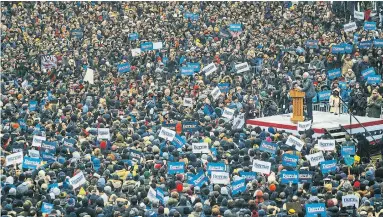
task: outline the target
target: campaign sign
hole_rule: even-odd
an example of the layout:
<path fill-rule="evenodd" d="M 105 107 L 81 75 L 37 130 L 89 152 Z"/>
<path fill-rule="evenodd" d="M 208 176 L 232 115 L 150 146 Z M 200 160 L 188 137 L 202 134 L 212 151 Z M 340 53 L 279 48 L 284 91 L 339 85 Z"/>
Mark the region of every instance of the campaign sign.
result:
<path fill-rule="evenodd" d="M 345 48 L 341 45 L 333 45 L 331 48 L 332 53 L 335 54 L 344 54 L 345 52 Z"/>
<path fill-rule="evenodd" d="M 219 88 L 220 87 L 216 87 L 210 92 L 212 93 L 210 93 L 213 99 L 215 100 L 220 96 L 221 92 Z"/>
<path fill-rule="evenodd" d="M 383 39 L 374 39 L 373 43 L 374 47 L 379 48 L 383 47 Z"/>
<path fill-rule="evenodd" d="M 43 202 L 42 206 L 41 207 L 41 212 L 45 214 L 50 214 L 53 209 L 54 205 L 50 203 Z"/>
<path fill-rule="evenodd" d="M 162 189 L 158 188 L 156 188 L 156 197 L 163 205 L 164 203 L 164 199 L 165 195 L 164 197 L 164 191 Z"/>
<path fill-rule="evenodd" d="M 324 157 L 322 152 L 321 151 L 313 154 L 307 155 L 306 154 L 306 159 L 310 161 L 310 165 L 313 166 L 317 166 L 320 162 L 324 161 Z"/>
<path fill-rule="evenodd" d="M 43 161 L 47 161 L 45 162 L 51 163 L 56 161 L 56 157 L 51 153 L 48 153 L 45 152 L 41 153 L 41 154 Z"/>
<path fill-rule="evenodd" d="M 184 173 L 184 171 L 185 163 L 183 162 L 169 162 L 168 165 L 168 174 L 171 174 Z"/>
<path fill-rule="evenodd" d="M 241 180 L 234 181 L 231 183 L 232 191 L 232 195 L 235 195 L 246 191 L 246 186 L 245 179 L 239 179 Z"/>
<path fill-rule="evenodd" d="M 229 29 L 230 31 L 237 32 L 242 31 L 242 27 L 241 24 L 230 24 Z"/>
<path fill-rule="evenodd" d="M 345 44 L 344 46 L 345 50 L 345 53 L 350 54 L 353 52 L 353 46 L 349 44 Z"/>
<path fill-rule="evenodd" d="M 264 174 L 269 174 L 271 169 L 271 163 L 269 162 L 257 160 L 253 160 L 253 164 L 252 171 L 254 172 L 258 172 Z"/>
<path fill-rule="evenodd" d="M 199 123 L 195 121 L 183 121 L 182 124 L 182 130 L 188 132 L 196 132 L 198 129 Z"/>
<path fill-rule="evenodd" d="M 366 31 L 372 30 L 376 30 L 376 22 L 364 22 L 364 30 L 368 30 Z"/>
<path fill-rule="evenodd" d="M 119 64 L 118 67 L 118 73 L 123 73 L 130 72 L 131 68 L 131 67 L 129 63 L 122 63 L 124 64 Z"/>
<path fill-rule="evenodd" d="M 226 171 L 226 165 L 223 163 L 215 163 L 209 162 L 207 165 L 207 170 L 209 175 L 212 172 L 216 171 L 217 172 L 222 172 Z"/>
<path fill-rule="evenodd" d="M 364 20 L 364 13 L 365 12 L 361 11 L 354 10 L 354 18 L 357 19 Z"/>
<path fill-rule="evenodd" d="M 222 184 L 226 185 L 230 184 L 230 177 L 229 173 L 225 172 L 219 172 L 213 171 L 211 174 L 211 183 L 214 184 Z"/>
<path fill-rule="evenodd" d="M 38 101 L 32 100 L 29 102 L 29 111 L 36 111 L 38 103 L 36 102 Z"/>
<path fill-rule="evenodd" d="M 308 130 L 310 129 L 312 124 L 311 121 L 308 121 L 304 122 L 298 122 L 297 126 L 297 130 L 299 131 L 303 131 Z M 292 145 L 294 144 L 287 144 L 291 146 Z"/>
<path fill-rule="evenodd" d="M 382 79 L 381 80 L 381 75 L 370 75 L 372 76 L 368 76 L 367 79 L 367 83 L 370 84 L 380 84 Z"/>
<path fill-rule="evenodd" d="M 40 152 L 50 153 L 54 154 L 56 152 L 57 142 L 49 141 L 43 141 L 40 149 Z"/>
<path fill-rule="evenodd" d="M 216 71 L 217 69 L 217 68 L 214 62 L 206 66 L 202 69 L 203 73 L 204 71 L 206 76 L 207 76 Z"/>
<path fill-rule="evenodd" d="M 284 184 L 290 184 L 288 183 L 297 184 L 299 181 L 299 176 L 298 171 L 282 171 L 280 176 L 281 178 L 281 183 Z"/>
<path fill-rule="evenodd" d="M 357 209 L 359 206 L 359 197 L 355 195 L 345 195 L 347 196 L 342 196 L 342 207 L 349 207 L 347 206 L 354 207 L 354 205 Z"/>
<path fill-rule="evenodd" d="M 164 124 L 166 123 L 162 124 L 162 127 L 175 131 L 176 125 L 177 124 Z"/>
<path fill-rule="evenodd" d="M 312 183 L 313 173 L 312 171 L 308 171 L 300 170 L 299 173 L 299 182 L 302 183 Z"/>
<path fill-rule="evenodd" d="M 246 181 L 251 181 L 257 178 L 257 173 L 255 172 L 246 172 L 242 171 L 238 173 L 240 174 L 239 175 L 244 178 L 245 178 Z"/>
<path fill-rule="evenodd" d="M 352 23 L 344 24 L 344 30 L 345 32 L 349 32 L 357 29 L 357 26 L 355 22 L 350 22 Z"/>
<path fill-rule="evenodd" d="M 306 43 L 306 47 L 309 48 L 317 49 L 318 47 L 318 40 L 307 40 Z"/>
<path fill-rule="evenodd" d="M 305 205 L 306 211 L 306 217 L 317 217 L 319 213 L 321 215 L 319 216 L 325 217 L 327 216 L 326 212 L 326 208 L 324 203 L 314 203 L 312 204 L 307 204 Z"/>
<path fill-rule="evenodd" d="M 355 146 L 342 146 L 341 149 L 341 154 L 344 158 L 346 156 L 355 155 L 356 153 Z"/>
<path fill-rule="evenodd" d="M 340 88 L 343 90 L 347 88 L 347 82 L 339 81 L 341 82 L 338 82 L 339 89 Z"/>
<path fill-rule="evenodd" d="M 324 90 L 326 91 L 322 91 L 318 93 L 319 102 L 320 101 L 328 101 L 331 95 L 331 90 Z"/>
<path fill-rule="evenodd" d="M 34 135 L 33 138 L 32 142 L 32 146 L 39 147 L 41 147 L 42 143 L 42 142 L 46 140 L 46 137 Z"/>
<path fill-rule="evenodd" d="M 129 40 L 137 40 L 139 36 L 139 34 L 137 33 L 130 33 L 129 36 Z"/>
<path fill-rule="evenodd" d="M 111 138 L 109 128 L 98 128 L 98 133 L 97 140 L 107 139 L 108 141 Z"/>
<path fill-rule="evenodd" d="M 296 146 L 295 147 L 296 150 L 301 151 L 304 145 L 304 142 L 296 137 L 290 134 L 286 142 L 286 145 L 292 146 Z M 311 125 L 311 121 L 310 123 L 305 124 L 305 122 L 298 122 L 298 131 L 303 131 L 309 129 L 310 129 Z M 304 124 L 299 124 L 302 123 Z"/>
<path fill-rule="evenodd" d="M 34 170 L 40 165 L 41 161 L 39 158 L 24 157 L 22 167 L 27 169 L 31 169 Z"/>
<path fill-rule="evenodd" d="M 172 130 L 168 129 L 164 127 L 162 127 L 159 134 L 159 137 L 169 141 L 172 141 L 174 138 L 176 134 L 176 132 Z"/>
<path fill-rule="evenodd" d="M 230 120 L 232 119 L 235 111 L 234 109 L 225 108 L 224 113 L 223 111 L 222 117 L 224 117 Z"/>
<path fill-rule="evenodd" d="M 375 71 L 376 70 L 372 67 L 371 67 L 367 69 L 366 69 L 361 72 L 362 76 L 366 79 L 368 77 L 376 74 Z"/>
<path fill-rule="evenodd" d="M 328 161 L 324 161 L 320 163 L 320 166 L 322 173 L 328 173 L 336 170 L 337 162 L 336 160 L 326 160 Z"/>
<path fill-rule="evenodd" d="M 335 149 L 335 140 L 333 139 L 329 140 L 322 139 L 318 140 L 318 142 L 319 150 L 326 151 L 334 151 Z"/>
<path fill-rule="evenodd" d="M 340 68 L 336 68 L 338 69 L 333 69 L 328 71 L 328 78 L 331 80 L 333 80 L 339 77 L 341 77 L 341 72 Z"/>
<path fill-rule="evenodd" d="M 190 67 L 181 67 L 181 70 L 180 68 L 181 75 L 187 76 L 191 76 L 195 74 L 193 73 L 195 73 L 194 68 Z"/>
<path fill-rule="evenodd" d="M 299 159 L 299 157 L 295 155 L 287 154 L 283 154 L 282 159 L 282 165 L 285 166 L 296 167 Z"/>
<path fill-rule="evenodd" d="M 141 162 L 142 157 L 143 153 L 139 151 L 132 149 L 131 148 L 129 152 L 129 156 L 133 161 L 140 162 Z"/>
<path fill-rule="evenodd" d="M 372 41 L 361 41 L 363 42 L 359 42 L 359 46 L 357 46 L 361 49 L 370 49 L 372 45 Z"/>
<path fill-rule="evenodd" d="M 145 43 L 141 43 L 140 47 L 141 49 L 141 51 L 148 51 L 153 50 L 153 43 L 151 42 L 143 42 Z"/>
<path fill-rule="evenodd" d="M 27 125 L 24 119 L 18 119 L 18 123 L 21 129 L 23 130 L 27 129 Z"/>
<path fill-rule="evenodd" d="M 275 154 L 277 150 L 277 144 L 265 141 L 262 141 L 262 142 L 259 149 L 260 151 L 267 152 L 271 154 Z"/>
<path fill-rule="evenodd" d="M 63 147 L 69 148 L 71 150 L 73 149 L 74 145 L 76 142 L 76 140 L 72 139 L 64 139 L 63 143 Z"/>
<path fill-rule="evenodd" d="M 220 83 L 219 82 L 218 87 L 220 90 L 220 91 L 224 93 L 228 93 L 229 92 L 230 84 L 228 83 Z"/>
<path fill-rule="evenodd" d="M 210 153 L 210 152 L 209 148 L 208 143 L 202 142 L 204 143 L 192 143 L 192 149 L 193 153 Z"/>
<path fill-rule="evenodd" d="M 81 186 L 86 183 L 86 179 L 82 171 L 80 172 L 71 178 L 70 177 L 69 182 L 72 186 L 74 190 L 75 189 Z"/>
<path fill-rule="evenodd" d="M 71 31 L 71 36 L 74 37 L 78 38 L 79 39 L 83 38 L 83 31 L 80 29 L 76 29 Z"/>
<path fill-rule="evenodd" d="M 194 185 L 192 186 L 202 187 L 204 183 L 205 183 L 209 180 L 208 179 L 203 172 L 204 171 L 202 171 L 197 174 L 198 175 L 192 176 L 192 178 L 188 180 L 188 184 Z"/>
<path fill-rule="evenodd" d="M 12 165 L 14 164 L 18 164 L 23 162 L 23 152 L 19 152 L 17 153 L 11 154 L 7 156 L 6 157 L 6 166 Z"/>
<path fill-rule="evenodd" d="M 196 63 L 188 62 L 187 65 L 187 67 L 192 68 L 193 68 L 194 72 L 199 72 L 201 67 L 200 63 Z"/>
<path fill-rule="evenodd" d="M 186 144 L 186 140 L 181 137 L 181 136 L 177 134 L 171 142 L 177 149 L 180 148 L 181 148 Z"/>
<path fill-rule="evenodd" d="M 243 63 L 242 63 L 235 65 L 236 72 L 239 73 L 245 72 L 250 70 L 250 68 L 247 62 Z"/>
<path fill-rule="evenodd" d="M 34 158 L 40 158 L 40 152 L 37 150 L 30 150 L 32 149 L 28 150 L 28 153 L 29 157 Z"/>

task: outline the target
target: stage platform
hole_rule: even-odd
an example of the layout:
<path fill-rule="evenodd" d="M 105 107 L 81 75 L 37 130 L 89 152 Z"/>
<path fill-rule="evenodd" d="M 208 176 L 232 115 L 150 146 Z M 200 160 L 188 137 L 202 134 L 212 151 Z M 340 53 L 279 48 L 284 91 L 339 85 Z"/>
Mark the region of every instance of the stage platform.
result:
<path fill-rule="evenodd" d="M 361 125 L 352 117 L 350 126 L 350 115 L 346 114 L 335 115 L 328 112 L 324 112 L 314 111 L 313 116 L 314 121 L 312 127 L 315 133 L 313 137 L 318 137 L 324 134 L 326 129 L 338 128 L 342 125 L 350 134 L 365 133 L 365 131 Z M 247 120 L 245 124 L 253 126 L 258 126 L 267 130 L 270 126 L 279 130 L 284 130 L 291 133 L 298 134 L 297 128 L 297 124 L 292 123 L 290 120 L 292 114 L 278 115 Z M 382 138 L 383 132 L 383 119 L 358 116 L 355 116 L 373 136 L 376 140 Z M 370 136 L 366 135 L 367 139 L 370 141 L 374 140 Z"/>

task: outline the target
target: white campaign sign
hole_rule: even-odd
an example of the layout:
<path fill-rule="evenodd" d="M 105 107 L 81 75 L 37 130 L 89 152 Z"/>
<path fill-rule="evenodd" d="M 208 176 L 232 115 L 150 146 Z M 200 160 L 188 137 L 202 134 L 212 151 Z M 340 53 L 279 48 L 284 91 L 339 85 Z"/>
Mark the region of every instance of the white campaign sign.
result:
<path fill-rule="evenodd" d="M 230 120 L 233 118 L 235 110 L 233 109 L 225 108 L 224 113 L 223 111 L 222 117 L 224 117 Z"/>
<path fill-rule="evenodd" d="M 304 145 L 304 142 L 298 138 L 292 135 L 289 135 L 289 136 L 286 142 L 286 145 L 293 146 L 294 144 L 297 151 L 301 151 Z"/>
<path fill-rule="evenodd" d="M 352 23 L 344 24 L 344 31 L 347 32 L 352 31 L 357 29 L 357 26 L 355 22 L 350 22 Z"/>
<path fill-rule="evenodd" d="M 354 13 L 354 18 L 357 19 L 364 20 L 364 12 L 360 12 L 355 10 Z"/>
<path fill-rule="evenodd" d="M 322 152 L 321 151 L 310 155 L 306 155 L 306 159 L 310 161 L 310 165 L 312 166 L 316 166 L 321 162 L 325 160 Z"/>
<path fill-rule="evenodd" d="M 302 131 L 309 130 L 311 127 L 311 121 L 308 121 L 304 122 L 298 122 L 297 127 L 297 131 Z"/>
<path fill-rule="evenodd" d="M 206 73 L 204 74 L 207 76 L 211 74 L 217 70 L 217 68 L 214 63 L 212 63 L 208 65 L 201 70 Z"/>
<path fill-rule="evenodd" d="M 241 73 L 247 71 L 251 70 L 250 69 L 250 68 L 247 62 L 243 63 L 242 63 L 235 65 L 235 68 L 237 73 Z"/>
<path fill-rule="evenodd" d="M 220 87 L 215 87 L 211 92 L 211 94 L 214 100 L 215 100 L 220 96 L 221 92 L 219 88 Z"/>
<path fill-rule="evenodd" d="M 153 45 L 153 50 L 157 50 L 162 49 L 163 45 L 163 43 L 161 42 L 154 42 Z"/>
<path fill-rule="evenodd" d="M 6 166 L 12 165 L 14 164 L 18 164 L 23 162 L 23 152 L 16 152 L 18 153 L 11 154 L 7 156 L 6 157 Z"/>
<path fill-rule="evenodd" d="M 98 140 L 102 139 L 106 139 L 109 140 L 110 138 L 110 133 L 109 128 L 98 128 L 98 134 L 97 138 Z"/>
<path fill-rule="evenodd" d="M 164 139 L 169 141 L 173 141 L 174 138 L 176 134 L 176 132 L 172 130 L 168 129 L 164 127 L 162 127 L 160 131 L 159 136 L 160 138 L 164 138 Z"/>
<path fill-rule="evenodd" d="M 132 54 L 133 57 L 138 56 L 141 54 L 141 49 L 139 48 L 135 48 L 137 49 L 133 49 L 131 50 Z"/>
<path fill-rule="evenodd" d="M 234 131 L 236 129 L 241 129 L 244 124 L 245 124 L 244 115 L 245 114 L 242 114 L 234 118 L 233 122 L 233 126 L 232 124 Z"/>
<path fill-rule="evenodd" d="M 359 198 L 355 195 L 345 195 L 347 196 L 342 196 L 342 207 L 346 207 L 351 206 L 352 208 L 355 204 L 356 209 L 357 208 L 359 207 Z"/>
<path fill-rule="evenodd" d="M 253 163 L 252 171 L 255 172 L 257 172 L 265 174 L 269 174 L 271 169 L 271 163 L 269 162 L 262 161 L 258 160 L 254 160 Z"/>
<path fill-rule="evenodd" d="M 33 137 L 32 146 L 39 147 L 41 147 L 42 142 L 46 140 L 46 137 L 34 135 Z"/>
<path fill-rule="evenodd" d="M 83 173 L 84 172 L 81 172 L 77 174 L 73 177 L 69 179 L 70 184 L 72 185 L 73 189 L 75 189 L 86 183 L 86 179 Z"/>
<path fill-rule="evenodd" d="M 88 83 L 90 84 L 94 84 L 94 70 L 93 70 L 89 68 L 87 68 L 87 70 L 83 80 L 86 81 L 90 82 Z"/>
<path fill-rule="evenodd" d="M 194 106 L 193 105 L 193 101 L 192 98 L 184 98 L 183 102 L 183 106 L 190 107 Z"/>
<path fill-rule="evenodd" d="M 151 186 L 147 194 L 148 199 L 152 202 L 157 201 L 159 200 L 156 198 L 156 192 Z"/>
<path fill-rule="evenodd" d="M 230 177 L 229 173 L 225 172 L 220 172 L 212 171 L 211 174 L 211 183 L 214 184 L 226 184 L 224 185 L 230 184 Z"/>
<path fill-rule="evenodd" d="M 318 140 L 318 142 L 319 150 L 326 151 L 334 151 L 335 149 L 335 140 L 331 139 L 333 140 L 328 140 L 320 139 L 322 140 Z"/>
<path fill-rule="evenodd" d="M 28 150 L 28 153 L 29 157 L 34 158 L 40 158 L 40 152 L 37 150 Z"/>
<path fill-rule="evenodd" d="M 206 144 L 205 142 L 203 143 L 192 143 L 192 149 L 193 153 L 210 153 L 209 147 L 207 142 Z"/>

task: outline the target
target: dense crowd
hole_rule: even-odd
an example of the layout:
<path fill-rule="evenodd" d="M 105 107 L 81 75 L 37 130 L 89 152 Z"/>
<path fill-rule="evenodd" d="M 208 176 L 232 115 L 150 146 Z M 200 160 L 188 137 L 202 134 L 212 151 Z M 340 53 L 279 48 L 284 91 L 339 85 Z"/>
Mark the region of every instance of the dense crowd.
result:
<path fill-rule="evenodd" d="M 299 88 L 305 91 L 307 103 L 328 103 L 333 113 L 341 113 L 341 103 L 356 115 L 379 118 L 382 112 L 383 34 L 381 20 L 373 20 L 370 2 L 362 2 L 361 9 L 365 11 L 362 19 L 355 17 L 355 2 L 348 2 L 346 7 L 340 2 L 178 2 L 90 2 L 1 2 L 1 216 L 28 216 L 155 217 L 172 216 L 177 217 L 222 216 L 226 217 L 341 216 L 383 216 L 383 201 L 380 196 L 383 186 L 383 162 L 371 162 L 371 144 L 360 134 L 356 143 L 349 135 L 346 142 L 325 150 L 320 147 L 318 140 L 330 138 L 313 138 L 312 129 L 295 135 L 272 128 L 266 129 L 246 125 L 244 120 L 292 112 L 289 90 Z M 355 27 L 350 30 L 343 25 L 354 22 Z M 293 137 L 298 143 L 291 145 L 289 141 Z M 246 70 L 238 68 L 243 63 Z M 378 9 L 376 16 L 383 16 Z"/>

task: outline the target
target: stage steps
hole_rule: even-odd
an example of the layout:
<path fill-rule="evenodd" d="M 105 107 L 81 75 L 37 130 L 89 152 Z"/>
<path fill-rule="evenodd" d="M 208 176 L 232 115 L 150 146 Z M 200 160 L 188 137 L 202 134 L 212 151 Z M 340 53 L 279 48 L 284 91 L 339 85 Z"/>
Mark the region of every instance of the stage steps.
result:
<path fill-rule="evenodd" d="M 348 135 L 348 132 L 341 126 L 337 127 L 323 129 L 325 130 L 325 134 L 330 136 L 332 138 L 330 139 L 335 139 L 338 144 L 340 144 L 346 141 L 346 135 Z M 355 140 L 356 139 L 352 138 L 354 141 L 355 143 Z"/>

